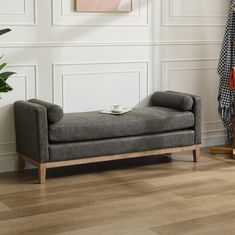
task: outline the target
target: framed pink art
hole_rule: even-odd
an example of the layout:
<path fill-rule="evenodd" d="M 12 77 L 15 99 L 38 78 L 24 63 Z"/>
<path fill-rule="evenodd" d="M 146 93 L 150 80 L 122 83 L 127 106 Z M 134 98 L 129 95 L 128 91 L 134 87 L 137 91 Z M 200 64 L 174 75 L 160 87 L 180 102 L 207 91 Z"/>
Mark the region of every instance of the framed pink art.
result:
<path fill-rule="evenodd" d="M 132 11 L 132 0 L 75 0 L 75 11 L 80 12 L 112 12 L 116 13 L 121 12 L 128 12 Z"/>

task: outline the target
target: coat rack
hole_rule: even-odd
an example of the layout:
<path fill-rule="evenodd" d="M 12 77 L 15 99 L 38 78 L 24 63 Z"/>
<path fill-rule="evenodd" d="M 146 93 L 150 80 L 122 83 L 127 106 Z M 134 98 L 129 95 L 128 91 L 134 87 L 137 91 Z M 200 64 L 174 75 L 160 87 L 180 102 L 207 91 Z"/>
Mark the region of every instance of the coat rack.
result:
<path fill-rule="evenodd" d="M 232 158 L 235 159 L 235 118 L 234 116 L 233 123 L 233 142 L 231 147 L 211 147 L 209 150 L 210 153 L 213 154 L 232 154 Z M 234 47 L 235 45 L 235 40 L 231 40 L 233 41 L 231 42 Z M 232 9 L 235 14 L 235 7 L 232 8 Z M 235 110 L 235 107 L 234 108 Z"/>
<path fill-rule="evenodd" d="M 231 147 L 211 147 L 209 150 L 210 153 L 213 154 L 232 154 L 232 158 L 235 159 L 235 118 L 234 116 L 233 125 L 233 142 Z M 233 45 L 235 45 L 235 40 L 232 41 Z M 235 8 L 233 8 L 234 13 L 235 12 Z M 234 108 L 235 110 L 235 107 Z"/>

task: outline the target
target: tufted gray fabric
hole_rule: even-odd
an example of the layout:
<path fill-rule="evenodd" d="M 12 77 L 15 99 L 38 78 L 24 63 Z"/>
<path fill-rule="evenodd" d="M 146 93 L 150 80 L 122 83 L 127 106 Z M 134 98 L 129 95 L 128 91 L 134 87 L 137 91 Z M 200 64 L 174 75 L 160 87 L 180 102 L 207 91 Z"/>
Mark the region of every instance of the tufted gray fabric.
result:
<path fill-rule="evenodd" d="M 146 107 L 136 109 L 124 115 L 114 116 L 116 115 L 102 114 L 98 112 L 89 112 L 69 114 L 65 114 L 62 120 L 49 126 L 49 141 L 52 143 L 61 143 L 79 141 L 83 141 L 103 139 L 122 137 L 135 136 L 140 135 L 153 134 L 170 131 L 186 129 L 194 126 L 194 116 L 192 112 L 186 111 L 184 112 L 162 107 Z"/>
<path fill-rule="evenodd" d="M 40 105 L 27 102 L 23 101 L 18 101 L 14 103 L 15 122 L 16 136 L 16 140 L 17 152 L 24 155 L 29 157 L 39 162 L 49 162 L 48 147 L 48 129 L 46 108 Z"/>
<path fill-rule="evenodd" d="M 36 99 L 31 99 L 27 102 L 38 104 L 45 107 L 47 111 L 48 122 L 49 121 L 51 123 L 55 123 L 62 119 L 63 117 L 63 111 L 62 107 L 61 107 L 57 105 L 40 100 Z"/>
<path fill-rule="evenodd" d="M 149 150 L 177 147 L 189 146 L 194 144 L 194 130 L 185 130 L 183 131 L 179 131 L 159 134 L 129 137 L 101 140 L 91 141 L 68 143 L 54 144 L 50 144 L 49 149 L 50 157 L 50 161 L 52 162 L 68 160 L 90 157 L 102 156 L 109 155 L 134 152 Z"/>
<path fill-rule="evenodd" d="M 175 109 L 180 110 L 187 111 L 192 109 L 193 104 L 193 100 L 191 96 L 185 94 L 179 93 L 161 92 L 156 92 L 152 95 L 151 100 L 152 104 L 156 106 L 166 107 Z"/>

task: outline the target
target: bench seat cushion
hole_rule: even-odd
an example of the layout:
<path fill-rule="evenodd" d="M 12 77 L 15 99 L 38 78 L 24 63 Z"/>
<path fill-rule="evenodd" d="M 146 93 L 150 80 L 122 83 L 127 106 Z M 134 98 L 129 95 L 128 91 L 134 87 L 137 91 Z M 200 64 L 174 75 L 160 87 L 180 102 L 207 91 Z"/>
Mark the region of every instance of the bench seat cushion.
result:
<path fill-rule="evenodd" d="M 162 107 L 146 107 L 144 108 L 137 108 L 126 114 L 118 116 L 114 115 L 102 114 L 98 112 L 90 112 L 78 113 L 64 114 L 64 117 L 59 122 L 49 125 L 49 139 L 50 143 L 61 143 L 82 141 L 97 140 L 112 138 L 116 138 L 133 136 L 154 134 L 185 129 L 189 128 L 194 126 L 194 116 L 192 112 L 188 111 L 179 111 L 174 109 Z"/>
<path fill-rule="evenodd" d="M 97 140 L 78 142 L 55 144 L 49 144 L 50 161 L 53 162 L 71 160 L 93 157 L 112 155 L 126 153 L 138 152 L 145 151 L 178 147 L 182 147 L 194 145 L 194 130 L 182 130 L 184 131 L 179 131 L 148 135 L 137 136 L 129 137 L 115 138 L 103 140 Z M 112 160 L 112 158 L 109 159 Z"/>

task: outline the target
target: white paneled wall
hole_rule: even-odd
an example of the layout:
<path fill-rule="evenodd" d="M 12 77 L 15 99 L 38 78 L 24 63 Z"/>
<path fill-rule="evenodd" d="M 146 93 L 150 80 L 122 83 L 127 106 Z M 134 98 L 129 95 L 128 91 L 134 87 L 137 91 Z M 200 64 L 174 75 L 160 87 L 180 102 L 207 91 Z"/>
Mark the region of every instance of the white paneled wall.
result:
<path fill-rule="evenodd" d="M 122 61 L 120 62 L 106 62 L 75 64 L 54 64 L 53 67 L 54 72 L 53 75 L 53 101 L 63 107 L 66 112 L 86 111 L 109 109 L 115 102 L 126 108 L 130 108 L 142 103 L 140 102 L 148 96 L 148 61 L 140 62 L 141 61 L 126 62 Z"/>
<path fill-rule="evenodd" d="M 93 26 L 128 26 L 137 25 L 139 26 L 148 24 L 148 0 L 143 1 L 141 0 L 134 0 L 132 7 L 133 9 L 131 13 L 127 14 L 122 14 L 122 17 L 119 17 L 121 13 L 92 13 L 94 14 L 86 13 L 79 14 L 76 12 L 74 12 L 74 0 L 53 0 L 53 10 L 52 8 L 53 16 L 53 25 L 68 26 L 84 26 L 88 25 Z"/>
<path fill-rule="evenodd" d="M 17 100 L 25 100 L 36 97 L 62 105 L 67 112 L 107 109 L 114 103 L 119 103 L 124 107 L 131 107 L 145 105 L 148 101 L 148 97 L 154 90 L 174 90 L 201 95 L 203 100 L 203 145 L 210 145 L 224 143 L 224 131 L 217 113 L 217 101 L 218 79 L 216 70 L 229 1 L 219 0 L 133 0 L 133 11 L 129 13 L 108 14 L 100 13 L 78 13 L 73 10 L 74 0 L 0 0 L 0 28 L 9 27 L 14 31 L 0 38 L 0 54 L 5 54 L 5 60 L 9 61 L 9 69 L 18 73 L 8 81 L 15 88 L 13 92 L 2 95 L 0 103 L 0 171 L 16 170 L 17 157 L 15 147 L 14 123 L 12 103 Z"/>
<path fill-rule="evenodd" d="M 224 25 L 224 22 L 227 16 L 227 10 L 224 6 L 226 5 L 225 1 L 219 0 L 196 0 L 198 1 L 192 0 L 162 0 L 162 4 L 163 8 L 161 8 L 167 10 L 162 13 L 163 25 L 168 26 L 207 26 L 217 26 Z"/>
<path fill-rule="evenodd" d="M 36 23 L 36 0 L 16 0 L 18 1 L 12 0 L 8 0 L 7 2 L 3 0 L 0 0 L 0 6 L 1 4 L 0 13 L 0 19 L 1 25 L 13 25 L 24 26 L 35 25 Z"/>

